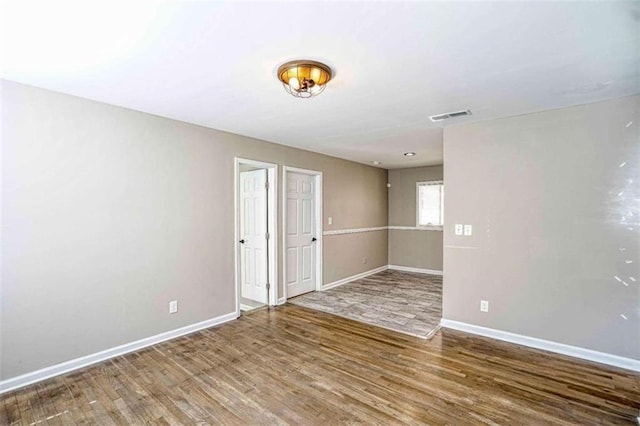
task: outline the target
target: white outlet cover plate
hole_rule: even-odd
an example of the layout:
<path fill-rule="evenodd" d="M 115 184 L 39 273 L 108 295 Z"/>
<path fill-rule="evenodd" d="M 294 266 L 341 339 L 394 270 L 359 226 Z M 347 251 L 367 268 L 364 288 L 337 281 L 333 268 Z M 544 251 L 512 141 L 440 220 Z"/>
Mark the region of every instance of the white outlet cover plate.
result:
<path fill-rule="evenodd" d="M 454 228 L 455 235 L 463 235 L 463 225 L 461 224 L 456 224 Z"/>
<path fill-rule="evenodd" d="M 464 235 L 467 236 L 471 236 L 472 234 L 472 225 L 464 225 Z"/>

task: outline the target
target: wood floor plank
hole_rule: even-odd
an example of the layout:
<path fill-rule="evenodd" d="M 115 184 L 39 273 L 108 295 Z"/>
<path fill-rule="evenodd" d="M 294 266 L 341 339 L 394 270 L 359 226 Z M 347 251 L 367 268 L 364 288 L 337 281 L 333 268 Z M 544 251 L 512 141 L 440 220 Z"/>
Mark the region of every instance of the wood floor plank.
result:
<path fill-rule="evenodd" d="M 49 425 L 43 406 L 43 400 L 38 392 L 38 384 L 29 385 L 25 388 L 25 392 L 27 400 L 27 406 L 29 410 L 33 413 L 33 417 L 35 418 L 34 423 L 38 424 Z"/>
<path fill-rule="evenodd" d="M 640 374 L 446 329 L 440 330 L 430 342 L 299 306 L 285 305 L 276 309 L 254 311 L 231 323 L 205 330 L 8 393 L 0 396 L 0 425 L 97 424 L 127 425 L 148 424 L 215 424 L 236 425 L 259 424 L 298 424 L 313 425 L 361 423 L 375 425 L 402 424 L 450 424 L 483 425 L 529 424 L 584 425 L 597 424 L 632 425 L 640 412 Z"/>
<path fill-rule="evenodd" d="M 5 398 L 3 402 L 4 402 L 4 409 L 0 409 L 0 425 L 13 425 L 20 424 L 21 420 L 20 412 L 16 397 L 13 394 L 12 396 Z M 0 404 L 1 407 L 3 404 Z"/>
<path fill-rule="evenodd" d="M 30 425 L 36 422 L 35 415 L 29 404 L 29 396 L 28 387 L 24 387 L 18 392 L 13 392 L 19 408 L 21 417 L 22 425 Z M 5 396 L 11 399 L 11 393 Z M 0 397 L 0 398 L 4 398 L 4 395 Z"/>

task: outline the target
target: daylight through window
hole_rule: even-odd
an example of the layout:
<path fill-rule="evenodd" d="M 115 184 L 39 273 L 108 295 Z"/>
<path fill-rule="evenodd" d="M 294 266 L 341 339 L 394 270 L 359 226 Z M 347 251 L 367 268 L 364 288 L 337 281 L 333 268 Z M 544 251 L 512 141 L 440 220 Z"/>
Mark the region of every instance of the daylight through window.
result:
<path fill-rule="evenodd" d="M 442 181 L 434 181 L 430 182 L 417 182 L 417 226 L 443 226 L 443 206 L 444 190 Z"/>

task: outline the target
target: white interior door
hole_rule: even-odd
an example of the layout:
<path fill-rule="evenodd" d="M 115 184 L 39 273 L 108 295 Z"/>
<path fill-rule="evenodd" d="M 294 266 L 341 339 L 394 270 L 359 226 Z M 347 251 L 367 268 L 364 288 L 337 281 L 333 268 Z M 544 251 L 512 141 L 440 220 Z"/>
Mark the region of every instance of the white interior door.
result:
<path fill-rule="evenodd" d="M 267 179 L 267 169 L 240 172 L 240 212 L 241 274 L 241 291 L 242 297 L 263 303 L 267 303 L 267 208 L 267 191 L 266 187 Z"/>
<path fill-rule="evenodd" d="M 294 173 L 287 173 L 286 191 L 287 195 L 286 251 L 287 261 L 286 283 L 287 287 L 287 297 L 292 297 L 315 290 L 316 284 L 316 237 L 314 233 L 316 228 L 315 219 L 315 177 L 310 175 Z"/>

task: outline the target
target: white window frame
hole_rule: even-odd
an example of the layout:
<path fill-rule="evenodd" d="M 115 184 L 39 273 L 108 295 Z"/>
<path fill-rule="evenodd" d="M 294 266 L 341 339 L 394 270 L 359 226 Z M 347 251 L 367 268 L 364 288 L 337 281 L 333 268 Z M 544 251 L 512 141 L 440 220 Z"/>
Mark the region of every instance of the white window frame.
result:
<path fill-rule="evenodd" d="M 437 181 L 430 181 L 416 182 L 416 227 L 421 229 L 430 230 L 443 231 L 444 225 L 444 182 L 441 180 Z M 443 189 L 440 204 L 442 221 L 442 225 L 420 225 L 420 187 L 424 185 L 442 185 Z"/>

